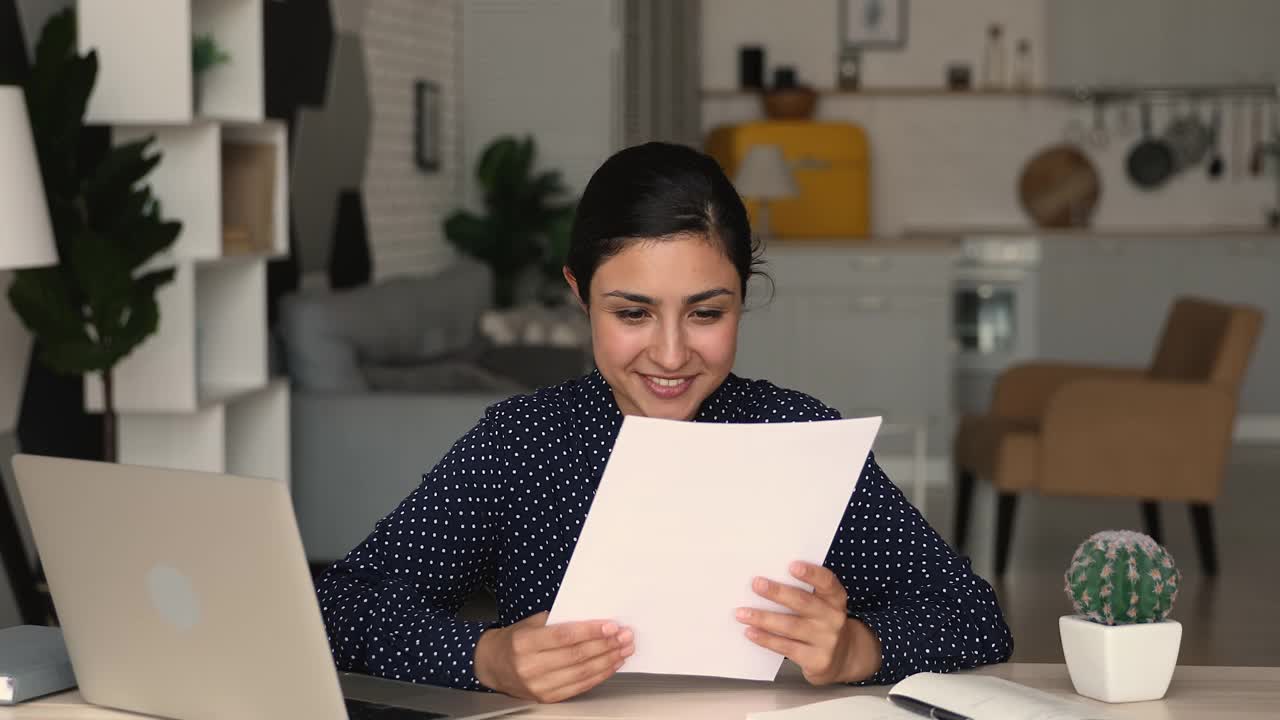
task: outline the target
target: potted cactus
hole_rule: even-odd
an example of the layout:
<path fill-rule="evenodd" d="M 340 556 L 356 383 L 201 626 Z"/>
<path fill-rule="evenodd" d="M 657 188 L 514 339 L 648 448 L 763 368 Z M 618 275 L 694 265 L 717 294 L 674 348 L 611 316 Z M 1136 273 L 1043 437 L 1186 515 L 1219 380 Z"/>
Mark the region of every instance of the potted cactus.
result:
<path fill-rule="evenodd" d="M 1166 619 L 1178 594 L 1182 576 L 1169 553 L 1150 536 L 1130 531 L 1103 531 L 1090 536 L 1077 549 L 1065 574 L 1066 590 L 1077 614 L 1060 617 L 1060 631 L 1066 663 L 1077 694 L 1106 702 L 1127 702 L 1160 699 L 1167 691 L 1178 655 L 1183 627 L 1177 621 Z"/>

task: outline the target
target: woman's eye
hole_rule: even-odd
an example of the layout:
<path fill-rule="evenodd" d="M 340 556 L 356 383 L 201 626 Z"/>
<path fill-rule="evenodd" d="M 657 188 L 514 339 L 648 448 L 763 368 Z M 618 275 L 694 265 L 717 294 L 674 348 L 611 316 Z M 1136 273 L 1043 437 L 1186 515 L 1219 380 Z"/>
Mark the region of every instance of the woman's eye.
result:
<path fill-rule="evenodd" d="M 618 311 L 615 314 L 621 319 L 627 322 L 638 322 L 644 320 L 647 316 L 647 311 L 640 309 L 627 309 Z"/>
<path fill-rule="evenodd" d="M 695 319 L 705 321 L 712 321 L 720 319 L 724 314 L 724 310 L 712 309 L 700 309 L 694 311 L 693 315 Z"/>

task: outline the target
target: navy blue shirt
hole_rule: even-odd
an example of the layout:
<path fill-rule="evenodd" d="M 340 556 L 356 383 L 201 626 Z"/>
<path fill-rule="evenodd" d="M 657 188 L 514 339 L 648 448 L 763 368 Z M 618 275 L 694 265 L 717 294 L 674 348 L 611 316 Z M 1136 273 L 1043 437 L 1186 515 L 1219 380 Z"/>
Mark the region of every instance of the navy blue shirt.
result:
<path fill-rule="evenodd" d="M 622 415 L 604 377 L 593 374 L 498 403 L 426 474 L 418 488 L 376 526 L 368 538 L 322 576 L 317 589 L 332 653 L 340 669 L 401 680 L 481 690 L 472 666 L 479 634 L 496 623 L 462 621 L 455 616 L 463 602 L 478 588 L 489 588 L 496 596 L 499 627 L 551 608 L 622 421 Z M 1008 660 L 1013 642 L 990 585 L 972 572 L 968 561 L 953 552 L 869 456 L 824 564 L 838 576 L 848 592 L 848 612 L 874 630 L 883 648 L 882 668 L 869 682 L 893 682 L 916 672 L 953 670 Z M 838 420 L 839 413 L 805 394 L 731 375 L 701 406 L 694 421 L 732 423 Z"/>

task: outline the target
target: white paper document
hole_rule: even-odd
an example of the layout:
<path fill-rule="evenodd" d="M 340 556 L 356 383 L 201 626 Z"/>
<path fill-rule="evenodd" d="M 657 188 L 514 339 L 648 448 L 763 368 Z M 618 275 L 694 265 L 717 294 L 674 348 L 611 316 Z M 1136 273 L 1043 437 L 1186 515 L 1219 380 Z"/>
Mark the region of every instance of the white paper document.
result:
<path fill-rule="evenodd" d="M 794 560 L 823 563 L 881 424 L 880 417 L 804 423 L 723 424 L 682 422 L 626 416 L 549 617 L 549 623 L 601 619 L 614 620 L 634 630 L 636 651 L 621 672 L 700 675 L 761 680 L 774 679 L 783 657 L 750 642 L 733 613 L 739 606 L 786 611 L 753 593 L 750 582 L 757 575 L 803 587 L 787 570 Z"/>

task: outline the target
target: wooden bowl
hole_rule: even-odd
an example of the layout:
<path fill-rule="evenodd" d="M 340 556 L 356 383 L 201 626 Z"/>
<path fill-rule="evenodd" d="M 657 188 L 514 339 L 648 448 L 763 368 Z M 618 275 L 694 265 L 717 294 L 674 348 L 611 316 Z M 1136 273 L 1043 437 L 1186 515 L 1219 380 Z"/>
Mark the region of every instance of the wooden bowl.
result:
<path fill-rule="evenodd" d="M 762 101 L 765 114 L 769 119 L 778 120 L 807 120 L 813 116 L 818 98 L 818 93 L 811 88 L 803 87 L 769 90 L 762 93 Z"/>

